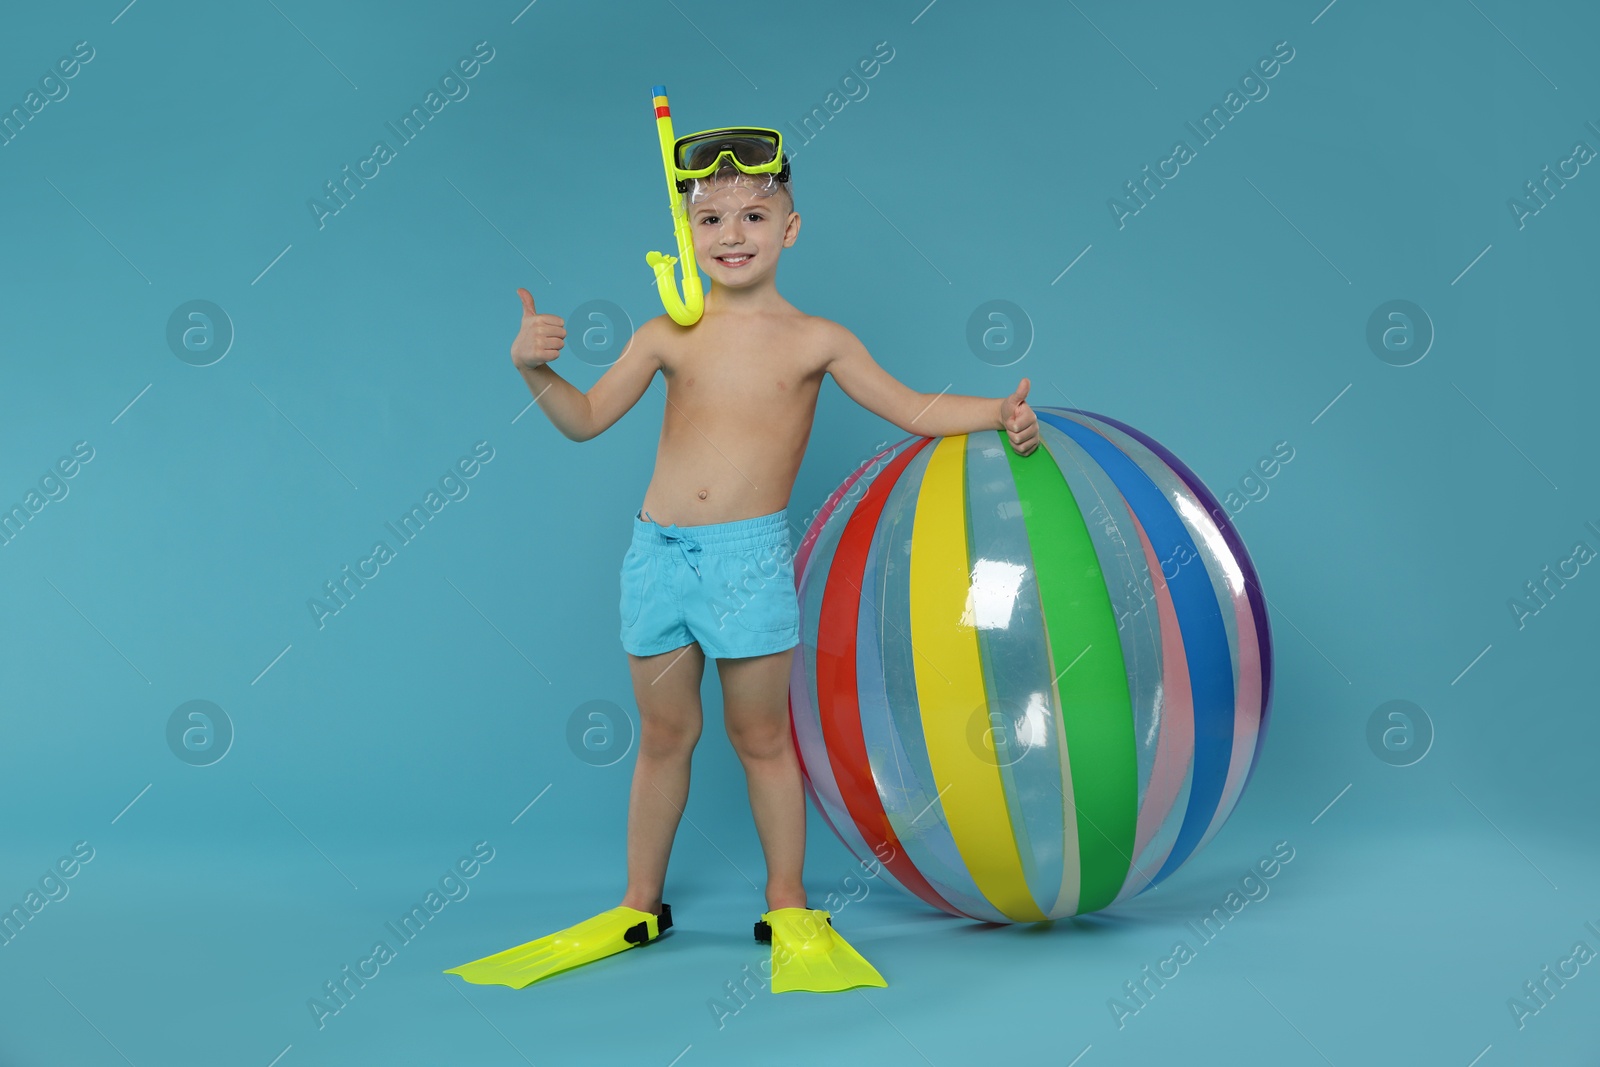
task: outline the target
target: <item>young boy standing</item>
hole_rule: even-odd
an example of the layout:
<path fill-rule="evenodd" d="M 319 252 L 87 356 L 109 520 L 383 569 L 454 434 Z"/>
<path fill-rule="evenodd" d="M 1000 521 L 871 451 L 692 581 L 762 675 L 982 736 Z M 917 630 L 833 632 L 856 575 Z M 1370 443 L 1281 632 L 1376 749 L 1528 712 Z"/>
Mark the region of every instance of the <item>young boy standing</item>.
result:
<path fill-rule="evenodd" d="M 637 402 L 658 372 L 665 378 L 667 402 L 655 466 L 621 571 L 621 631 L 640 716 L 639 744 L 629 806 L 626 889 L 619 907 L 537 942 L 458 969 L 464 977 L 519 985 L 657 937 L 672 921 L 661 899 L 670 849 L 688 796 L 691 756 L 702 729 L 700 690 L 707 656 L 716 660 L 723 692 L 725 728 L 745 771 L 751 806 L 767 865 L 765 924 L 774 935 L 774 965 L 789 974 L 773 988 L 835 989 L 883 980 L 824 923 L 828 913 L 808 910 L 802 879 L 806 802 L 789 724 L 787 693 L 799 622 L 787 504 L 809 438 L 822 378 L 829 373 L 849 397 L 907 433 L 935 437 L 1002 428 L 1019 454 L 1031 454 L 1040 439 L 1025 377 L 1006 398 L 919 393 L 883 371 L 848 328 L 798 310 L 778 293 L 775 278 L 781 250 L 793 246 L 801 229 L 787 173 L 752 174 L 741 164 L 762 161 L 761 149 L 714 137 L 699 161 L 716 163 L 716 172 L 691 182 L 687 203 L 696 257 L 711 281 L 700 320 L 685 328 L 663 314 L 642 325 L 623 354 L 585 394 L 552 370 L 566 334 L 561 317 L 537 311 L 531 293 L 519 288 L 524 315 L 510 355 L 540 407 L 566 438 L 585 442 L 606 430 Z M 773 143 L 764 159 L 773 170 L 782 146 Z"/>

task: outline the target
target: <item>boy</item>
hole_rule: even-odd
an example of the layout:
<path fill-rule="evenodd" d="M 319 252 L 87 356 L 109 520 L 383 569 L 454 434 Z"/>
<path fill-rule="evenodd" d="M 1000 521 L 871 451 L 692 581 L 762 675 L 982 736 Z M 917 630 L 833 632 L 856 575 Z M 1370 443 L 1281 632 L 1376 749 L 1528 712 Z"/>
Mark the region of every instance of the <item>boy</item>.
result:
<path fill-rule="evenodd" d="M 820 923 L 827 913 L 808 910 L 802 878 L 806 803 L 789 727 L 787 692 L 799 618 L 786 506 L 808 441 L 822 377 L 829 373 L 849 397 L 908 433 L 932 437 L 1003 428 L 1020 455 L 1038 446 L 1037 419 L 1026 402 L 1027 378 L 1005 399 L 915 392 L 883 371 L 849 329 L 795 309 L 775 289 L 779 252 L 795 244 L 800 228 L 777 135 L 766 151 L 724 137 L 691 163 L 716 165 L 714 174 L 688 182 L 687 205 L 697 261 L 711 279 L 701 319 L 685 328 L 663 315 L 644 323 L 621 356 L 585 394 L 551 369 L 566 331 L 561 317 L 537 311 L 531 293 L 519 288 L 524 317 L 510 354 L 541 409 L 569 440 L 587 441 L 610 427 L 642 396 L 658 371 L 665 377 L 667 402 L 655 466 L 622 568 L 621 631 L 640 715 L 640 737 L 629 807 L 626 890 L 620 907 L 526 947 L 538 951 L 516 962 L 516 985 L 652 939 L 671 924 L 661 897 L 670 850 L 688 793 L 691 755 L 702 729 L 700 690 L 707 655 L 718 661 L 726 730 L 746 773 L 751 806 L 767 865 L 766 920 L 777 933 L 774 958 L 789 921 L 809 919 L 810 951 L 790 943 L 802 960 L 774 990 L 884 983 L 864 960 L 851 972 L 852 950 Z M 830 953 L 845 974 L 826 977 Z M 765 164 L 770 174 L 750 173 L 746 163 Z"/>

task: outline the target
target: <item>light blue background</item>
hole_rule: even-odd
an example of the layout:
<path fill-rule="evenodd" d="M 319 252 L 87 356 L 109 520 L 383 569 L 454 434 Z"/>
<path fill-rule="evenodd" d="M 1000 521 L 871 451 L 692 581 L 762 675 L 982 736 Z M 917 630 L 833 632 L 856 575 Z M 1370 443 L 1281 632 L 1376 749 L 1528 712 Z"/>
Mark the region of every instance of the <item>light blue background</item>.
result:
<path fill-rule="evenodd" d="M 1592 1064 L 1600 965 L 1587 966 L 1519 1031 L 1506 1002 L 1600 927 L 1594 652 L 1600 580 L 1586 567 L 1520 629 L 1507 603 L 1600 525 L 1593 433 L 1598 177 L 1590 164 L 1520 229 L 1506 203 L 1600 124 L 1594 8 L 1575 3 L 979 4 L 472 3 L 110 2 L 14 6 L 0 31 L 0 103 L 12 107 L 81 39 L 96 55 L 1 153 L 0 504 L 17 503 L 80 440 L 95 456 L 1 553 L 0 904 L 18 903 L 55 860 L 86 840 L 95 856 L 0 954 L 0 1064 L 1060 1064 Z M 1161 889 L 1113 912 L 1041 928 L 987 928 L 942 916 L 879 882 L 835 914 L 891 987 L 830 997 L 761 995 L 719 1027 L 708 1003 L 765 951 L 749 940 L 763 869 L 739 767 L 720 729 L 717 682 L 705 684 L 708 725 L 667 888 L 679 926 L 662 944 L 520 992 L 454 983 L 441 969 L 611 907 L 621 892 L 629 759 L 595 768 L 568 748 L 568 719 L 589 700 L 635 712 L 617 632 L 617 571 L 651 468 L 663 401 L 657 388 L 605 436 L 579 448 L 542 418 L 508 359 L 523 284 L 554 314 L 605 298 L 639 321 L 660 312 L 643 254 L 670 241 L 648 88 L 666 83 L 680 130 L 751 122 L 791 133 L 801 237 L 779 269 L 784 296 L 855 331 L 885 368 L 916 388 L 1002 396 L 1029 375 L 1035 402 L 1100 410 L 1154 435 L 1223 495 L 1282 439 L 1296 456 L 1237 517 L 1269 596 L 1279 656 L 1274 716 L 1258 773 L 1226 831 Z M 481 440 L 495 455 L 419 537 L 320 630 L 305 604 Z M 1107 1005 L 1281 840 L 1296 850 L 1271 887 L 1119 1030 Z M 480 840 L 495 859 L 323 1029 L 306 1006 Z M 321 230 L 306 203 L 482 40 L 495 58 Z M 1284 39 L 1295 58 L 1122 229 L 1106 204 Z M 827 384 L 790 510 L 802 521 L 891 428 Z M 1367 347 L 1367 317 L 1392 298 L 1420 304 L 1438 333 L 1424 360 L 1396 368 Z M 1437 733 L 1422 762 L 1394 768 L 1367 747 L 1367 719 L 1391 698 L 1417 702 Z M 167 347 L 168 316 L 195 298 L 221 305 L 238 333 L 225 359 L 195 368 Z M 1020 305 L 1035 335 L 1025 359 L 997 369 L 967 349 L 967 317 L 992 298 Z M 236 735 L 219 763 L 187 766 L 165 739 L 173 709 L 199 698 L 222 706 Z M 807 145 L 792 130 L 880 40 L 894 56 Z M 806 871 L 816 907 L 857 868 L 815 816 Z M 602 372 L 569 353 L 556 368 L 582 389 Z"/>

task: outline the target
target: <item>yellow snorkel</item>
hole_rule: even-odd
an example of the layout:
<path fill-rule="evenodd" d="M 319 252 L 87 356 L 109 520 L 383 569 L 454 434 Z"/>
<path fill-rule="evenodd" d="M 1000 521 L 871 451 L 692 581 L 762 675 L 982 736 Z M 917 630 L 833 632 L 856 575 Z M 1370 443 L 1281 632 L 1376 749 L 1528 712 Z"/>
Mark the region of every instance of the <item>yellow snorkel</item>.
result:
<path fill-rule="evenodd" d="M 704 302 L 700 273 L 695 258 L 691 229 L 682 193 L 679 189 L 674 162 L 675 140 L 664 86 L 654 86 L 652 94 L 679 256 L 675 257 L 656 251 L 647 252 L 647 264 L 654 270 L 660 296 L 666 311 L 676 323 L 687 326 L 696 323 L 703 314 Z M 681 259 L 683 266 L 683 292 L 680 298 L 673 267 Z"/>

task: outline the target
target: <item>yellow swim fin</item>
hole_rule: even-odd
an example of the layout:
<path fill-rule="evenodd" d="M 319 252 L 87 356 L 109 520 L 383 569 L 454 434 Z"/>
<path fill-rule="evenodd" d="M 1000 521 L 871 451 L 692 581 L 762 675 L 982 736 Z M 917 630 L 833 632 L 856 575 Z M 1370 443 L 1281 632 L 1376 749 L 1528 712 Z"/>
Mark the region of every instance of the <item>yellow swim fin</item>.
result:
<path fill-rule="evenodd" d="M 519 989 L 541 979 L 655 940 L 672 925 L 670 905 L 663 904 L 660 916 L 624 906 L 616 907 L 566 929 L 445 971 L 474 984 L 500 984 Z"/>
<path fill-rule="evenodd" d="M 792 991 L 835 992 L 862 986 L 887 987 L 887 983 L 875 968 L 832 928 L 830 914 L 826 909 L 779 908 L 763 914 L 754 929 L 757 942 L 770 942 L 772 946 L 772 989 L 774 993 Z"/>

